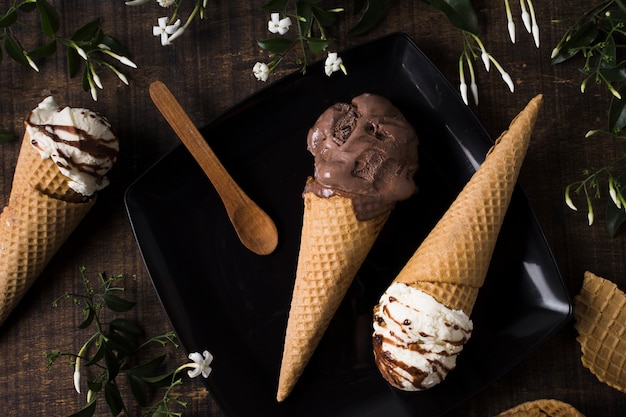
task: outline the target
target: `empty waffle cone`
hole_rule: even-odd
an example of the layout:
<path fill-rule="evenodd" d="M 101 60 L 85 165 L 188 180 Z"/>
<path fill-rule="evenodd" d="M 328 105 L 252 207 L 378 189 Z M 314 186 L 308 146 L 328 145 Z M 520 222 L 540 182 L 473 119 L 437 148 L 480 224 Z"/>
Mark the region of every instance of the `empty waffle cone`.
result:
<path fill-rule="evenodd" d="M 626 340 L 624 336 L 626 329 L 626 295 L 613 283 L 590 272 L 585 272 L 583 284 L 581 291 L 575 298 L 574 313 L 576 330 L 580 333 L 577 339 L 581 346 L 583 365 L 587 368 L 602 382 L 622 392 L 626 392 Z"/>
<path fill-rule="evenodd" d="M 584 417 L 584 415 L 571 405 L 561 401 L 553 399 L 542 399 L 538 400 L 525 402 L 516 406 L 497 415 L 496 417 Z"/>
<path fill-rule="evenodd" d="M 305 192 L 304 197 L 305 206 L 299 255 L 295 282 L 286 333 L 277 394 L 277 400 L 282 401 L 289 395 L 309 361 L 359 269 L 388 218 L 389 212 L 369 220 L 361 221 L 356 218 L 351 199 L 336 195 L 329 198 L 322 198 L 311 192 Z"/>
<path fill-rule="evenodd" d="M 529 143 L 530 138 L 542 103 L 542 95 L 537 95 L 511 123 L 508 130 L 499 137 L 488 153 L 485 160 L 460 193 L 396 278 L 395 282 L 401 282 L 423 291 L 452 310 L 461 310 L 470 316 L 480 288 L 483 284 L 502 223 L 508 208 Z"/>
<path fill-rule="evenodd" d="M 8 204 L 0 214 L 0 325 L 4 321 L 67 238 L 94 204 L 95 198 L 85 201 L 84 197 L 69 188 L 67 179 L 51 159 L 42 159 L 38 152 L 31 146 L 28 132 L 24 137 L 17 163 Z"/>

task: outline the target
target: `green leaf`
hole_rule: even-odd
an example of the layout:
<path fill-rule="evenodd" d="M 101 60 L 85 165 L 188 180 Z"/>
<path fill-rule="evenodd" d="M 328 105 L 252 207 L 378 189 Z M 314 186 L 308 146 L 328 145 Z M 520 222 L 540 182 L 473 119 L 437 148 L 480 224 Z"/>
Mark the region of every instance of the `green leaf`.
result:
<path fill-rule="evenodd" d="M 68 417 L 90 417 L 94 415 L 96 408 L 97 402 L 95 401 L 91 401 L 93 402 L 88 403 L 85 407 L 76 413 L 75 413 Z"/>
<path fill-rule="evenodd" d="M 447 17 L 451 24 L 460 29 L 476 34 L 478 31 L 478 18 L 470 0 L 432 0 L 430 3 L 434 8 L 443 12 Z"/>
<path fill-rule="evenodd" d="M 55 39 L 36 48 L 29 53 L 29 56 L 34 59 L 39 59 L 46 58 L 50 56 L 55 53 L 57 48 L 57 43 Z"/>
<path fill-rule="evenodd" d="M 72 48 L 67 48 L 67 58 L 68 74 L 71 79 L 77 74 L 80 65 L 81 60 L 76 50 Z"/>
<path fill-rule="evenodd" d="M 261 10 L 266 11 L 278 11 L 285 10 L 288 4 L 289 0 L 272 0 L 261 7 Z"/>
<path fill-rule="evenodd" d="M 125 406 L 123 401 L 118 387 L 114 381 L 110 380 L 105 384 L 104 389 L 105 399 L 108 405 L 113 416 L 119 415 L 125 408 Z"/>
<path fill-rule="evenodd" d="M 24 54 L 24 50 L 16 39 L 11 32 L 7 32 L 5 40 L 5 49 L 7 53 L 12 59 L 21 64 L 25 66 L 29 66 L 28 62 Z"/>
<path fill-rule="evenodd" d="M 313 21 L 312 16 L 312 8 L 311 4 L 304 1 L 296 1 L 296 15 L 302 18 L 297 20 L 297 24 L 299 28 L 299 32 L 301 36 L 309 36 L 312 26 Z"/>
<path fill-rule="evenodd" d="M 121 335 L 114 332 L 110 332 L 106 334 L 107 339 L 108 339 L 106 343 L 109 349 L 116 351 L 121 354 L 125 356 L 130 356 L 135 350 L 135 349 L 132 343 Z"/>
<path fill-rule="evenodd" d="M 147 383 L 139 377 L 132 373 L 128 373 L 128 379 L 129 385 L 134 398 L 141 406 L 145 406 L 148 404 L 149 396 L 149 391 Z"/>
<path fill-rule="evenodd" d="M 93 308 L 87 308 L 87 314 L 85 318 L 82 323 L 79 324 L 78 328 L 80 329 L 84 329 L 90 326 L 93 321 L 95 317 L 95 312 Z"/>
<path fill-rule="evenodd" d="M 626 85 L 622 85 L 618 90 L 618 91 L 623 98 L 619 100 L 616 96 L 612 96 L 609 107 L 609 130 L 613 132 L 617 132 L 623 129 L 626 125 Z"/>
<path fill-rule="evenodd" d="M 35 0 L 26 0 L 21 3 L 21 4 L 17 6 L 18 10 L 28 13 L 33 11 L 37 8 Z"/>
<path fill-rule="evenodd" d="M 579 28 L 569 35 L 569 39 L 560 46 L 559 53 L 551 60 L 552 64 L 556 64 L 561 63 L 573 57 L 581 50 L 580 48 L 588 46 L 594 42 L 598 36 L 599 32 L 597 25 L 593 21 L 589 21 L 581 26 Z"/>
<path fill-rule="evenodd" d="M 328 47 L 332 42 L 332 40 L 324 40 L 317 38 L 306 38 L 309 48 L 313 54 L 318 53 L 323 51 L 327 49 Z"/>
<path fill-rule="evenodd" d="M 152 385 L 156 387 L 167 386 L 170 382 L 173 376 L 174 372 L 173 371 L 169 373 L 152 377 L 144 377 L 143 380 Z"/>
<path fill-rule="evenodd" d="M 390 0 L 367 0 L 365 3 L 365 10 L 360 18 L 348 32 L 348 36 L 359 36 L 365 34 L 376 26 L 384 17 L 390 5 Z"/>
<path fill-rule="evenodd" d="M 60 21 L 58 13 L 55 7 L 50 4 L 47 0 L 36 0 L 37 9 L 40 15 L 42 31 L 49 37 L 53 37 L 55 33 L 59 30 L 60 26 Z"/>
<path fill-rule="evenodd" d="M 615 237 L 620 227 L 626 220 L 626 212 L 625 207 L 618 208 L 613 202 L 614 201 L 610 200 L 607 205 L 607 228 L 609 233 L 611 237 Z M 617 191 L 623 195 L 626 191 L 626 171 L 620 175 L 617 181 L 619 185 Z"/>
<path fill-rule="evenodd" d="M 0 130 L 0 142 L 10 142 L 16 140 L 16 136 L 14 132 L 8 131 Z"/>
<path fill-rule="evenodd" d="M 330 12 L 326 10 L 322 9 L 318 7 L 312 7 L 312 14 L 315 20 L 317 20 L 318 24 L 323 27 L 327 27 L 331 26 L 335 24 L 337 20 L 336 15 L 337 17 L 337 12 Z"/>
<path fill-rule="evenodd" d="M 295 45 L 296 41 L 285 38 L 268 38 L 270 39 L 258 40 L 257 43 L 258 45 L 265 50 L 278 54 L 283 54 Z"/>
<path fill-rule="evenodd" d="M 87 382 L 88 389 L 95 393 L 98 392 L 100 392 L 102 390 L 103 384 L 102 382 L 88 381 Z"/>
<path fill-rule="evenodd" d="M 157 371 L 157 370 L 163 363 L 167 355 L 162 355 L 155 358 L 143 364 L 137 366 L 131 369 L 130 372 L 138 376 L 143 377 L 151 374 Z"/>
<path fill-rule="evenodd" d="M 131 301 L 126 300 L 116 295 L 112 294 L 103 294 L 102 298 L 106 306 L 110 309 L 115 312 L 125 312 L 133 308 L 136 303 Z"/>
<path fill-rule="evenodd" d="M 97 18 L 89 22 L 78 29 L 72 34 L 71 39 L 77 42 L 88 42 L 92 40 L 101 30 L 101 18 Z"/>
<path fill-rule="evenodd" d="M 129 320 L 121 318 L 116 318 L 108 324 L 112 329 L 131 335 L 138 336 L 142 336 L 145 334 L 142 328 L 135 323 Z"/>
<path fill-rule="evenodd" d="M 4 28 L 8 27 L 17 21 L 17 13 L 16 9 L 12 8 L 9 9 L 9 10 L 4 16 L 0 17 L 0 28 Z"/>

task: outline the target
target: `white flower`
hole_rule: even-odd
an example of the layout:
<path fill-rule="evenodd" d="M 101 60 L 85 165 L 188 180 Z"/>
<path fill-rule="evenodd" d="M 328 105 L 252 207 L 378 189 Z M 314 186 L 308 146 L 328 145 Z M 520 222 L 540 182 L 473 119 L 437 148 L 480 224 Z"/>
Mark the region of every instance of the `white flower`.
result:
<path fill-rule="evenodd" d="M 162 7 L 167 8 L 165 7 L 169 7 L 175 4 L 175 0 L 157 0 L 158 4 Z"/>
<path fill-rule="evenodd" d="M 333 52 L 329 52 L 327 57 L 325 61 L 325 65 L 324 69 L 327 76 L 331 76 L 332 73 L 341 70 L 344 74 L 348 74 L 341 58 L 338 54 Z"/>
<path fill-rule="evenodd" d="M 194 368 L 188 371 L 188 375 L 190 378 L 194 378 L 202 374 L 203 378 L 207 378 L 212 370 L 210 366 L 214 356 L 205 350 L 201 356 L 199 352 L 194 352 L 189 355 L 189 359 L 194 362 L 187 364 L 184 366 Z"/>
<path fill-rule="evenodd" d="M 256 78 L 261 81 L 267 81 L 269 74 L 269 68 L 266 63 L 258 62 L 254 65 L 253 70 L 253 72 Z"/>
<path fill-rule="evenodd" d="M 153 36 L 160 36 L 162 46 L 170 45 L 169 35 L 173 34 L 177 30 L 180 25 L 180 18 L 174 24 L 170 25 L 167 24 L 168 20 L 168 17 L 159 17 L 158 20 L 158 26 L 153 26 Z"/>
<path fill-rule="evenodd" d="M 75 369 L 73 376 L 74 386 L 76 391 L 80 394 L 81 390 L 80 389 L 80 382 L 81 376 L 80 371 L 78 366 L 76 366 Z"/>
<path fill-rule="evenodd" d="M 279 13 L 271 13 L 271 19 L 268 23 L 268 30 L 272 33 L 279 33 L 281 36 L 287 33 L 292 23 L 290 18 L 288 17 L 281 19 Z"/>

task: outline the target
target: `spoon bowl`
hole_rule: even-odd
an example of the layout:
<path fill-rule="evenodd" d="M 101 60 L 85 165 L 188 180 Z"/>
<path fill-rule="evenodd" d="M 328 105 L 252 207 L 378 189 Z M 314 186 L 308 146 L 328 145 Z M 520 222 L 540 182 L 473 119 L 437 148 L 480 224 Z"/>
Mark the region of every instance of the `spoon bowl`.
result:
<path fill-rule="evenodd" d="M 261 255 L 268 255 L 274 251 L 278 243 L 278 235 L 276 226 L 270 217 L 253 201 L 244 192 L 226 170 L 203 137 L 169 89 L 165 84 L 159 81 L 155 81 L 150 86 L 149 90 L 151 98 L 156 106 L 205 173 L 215 188 L 223 203 L 229 218 L 242 244 L 254 253 Z"/>

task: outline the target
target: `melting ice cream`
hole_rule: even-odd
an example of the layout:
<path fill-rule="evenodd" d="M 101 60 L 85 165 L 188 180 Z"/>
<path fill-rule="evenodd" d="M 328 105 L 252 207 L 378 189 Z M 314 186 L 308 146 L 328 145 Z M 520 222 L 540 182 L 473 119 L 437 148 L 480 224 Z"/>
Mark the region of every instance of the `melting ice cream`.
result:
<path fill-rule="evenodd" d="M 384 97 L 372 94 L 363 94 L 354 98 L 351 103 L 337 103 L 322 113 L 313 127 L 309 131 L 307 139 L 308 148 L 315 158 L 315 181 L 309 184 L 306 191 L 312 191 L 322 198 L 337 194 L 351 198 L 358 220 L 364 220 L 374 217 L 390 210 L 397 201 L 405 200 L 415 193 L 416 189 L 413 177 L 418 167 L 417 158 L 417 150 L 418 138 L 412 126 L 392 103 Z"/>
<path fill-rule="evenodd" d="M 62 174 L 70 179 L 69 186 L 75 191 L 87 197 L 108 185 L 106 175 L 115 163 L 119 152 L 119 143 L 108 122 L 105 118 L 90 110 L 82 108 L 59 107 L 53 97 L 48 97 L 41 102 L 29 115 L 25 122 L 27 132 L 30 138 L 31 143 L 39 152 L 42 158 L 50 158 L 55 162 Z"/>
<path fill-rule="evenodd" d="M 473 323 L 463 311 L 450 309 L 436 300 L 432 296 L 403 283 L 394 283 L 387 289 L 374 311 L 374 332 L 373 341 L 375 357 L 380 370 L 385 373 L 385 379 L 397 388 L 407 391 L 416 391 L 428 389 L 442 381 L 450 370 L 455 369 L 457 356 L 462 350 L 464 345 L 470 338 L 473 328 Z"/>

